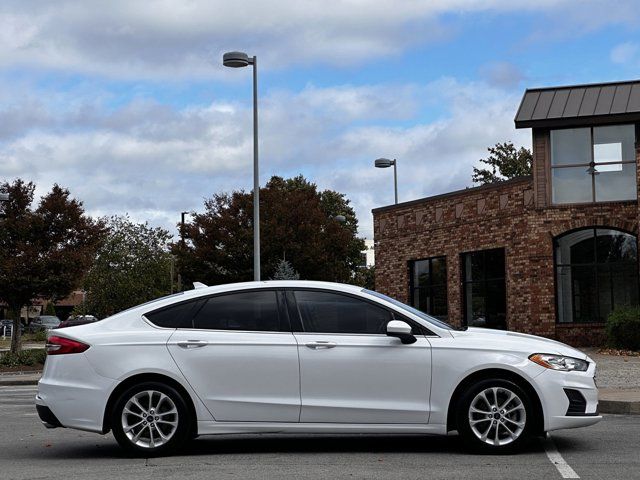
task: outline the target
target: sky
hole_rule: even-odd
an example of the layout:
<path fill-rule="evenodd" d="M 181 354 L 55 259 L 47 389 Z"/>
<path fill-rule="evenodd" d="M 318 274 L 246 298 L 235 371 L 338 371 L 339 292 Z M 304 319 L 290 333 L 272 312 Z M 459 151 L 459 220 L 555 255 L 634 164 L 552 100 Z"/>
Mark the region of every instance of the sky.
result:
<path fill-rule="evenodd" d="M 181 211 L 203 211 L 203 201 L 215 193 L 252 188 L 252 80 L 250 68 L 233 69 L 222 67 L 222 53 L 235 49 L 258 57 L 260 179 L 263 186 L 273 174 L 288 177 L 302 174 L 320 187 L 345 193 L 358 213 L 360 236 L 373 238 L 371 209 L 393 203 L 393 171 L 372 167 L 378 157 L 397 158 L 399 198 L 402 202 L 472 186 L 471 171 L 492 144 L 507 141 L 530 148 L 531 130 L 515 130 L 513 120 L 525 88 L 634 79 L 640 78 L 640 0 L 295 0 L 234 0 L 108 0 L 3 0 L 0 4 L 0 182 L 20 178 L 37 183 L 37 194 L 44 194 L 55 183 L 68 188 L 92 216 L 129 214 L 132 219 L 168 229 L 174 236 Z"/>

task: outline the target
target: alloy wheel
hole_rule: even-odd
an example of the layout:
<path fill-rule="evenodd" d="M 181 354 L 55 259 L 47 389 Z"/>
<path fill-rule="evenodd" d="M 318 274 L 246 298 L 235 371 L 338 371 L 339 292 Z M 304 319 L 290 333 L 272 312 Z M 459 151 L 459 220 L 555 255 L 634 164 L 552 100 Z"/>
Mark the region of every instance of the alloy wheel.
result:
<path fill-rule="evenodd" d="M 468 414 L 469 426 L 479 440 L 493 446 L 502 446 L 510 444 L 519 438 L 526 426 L 526 410 L 523 402 L 517 394 L 505 387 L 492 387 L 481 391 L 475 396 L 470 405 Z"/>
<path fill-rule="evenodd" d="M 121 415 L 121 423 L 124 434 L 133 444 L 143 448 L 157 448 L 167 443 L 173 436 L 177 430 L 179 421 L 178 410 L 174 402 L 168 395 L 156 390 L 145 390 L 135 394 L 126 402 Z"/>

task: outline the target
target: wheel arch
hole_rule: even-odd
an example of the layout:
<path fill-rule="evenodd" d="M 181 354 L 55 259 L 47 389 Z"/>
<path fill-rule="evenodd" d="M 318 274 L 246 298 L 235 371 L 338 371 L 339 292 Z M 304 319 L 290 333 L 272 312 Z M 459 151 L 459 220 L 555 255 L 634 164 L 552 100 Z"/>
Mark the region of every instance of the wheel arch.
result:
<path fill-rule="evenodd" d="M 111 414 L 115 404 L 120 395 L 127 389 L 137 384 L 150 381 L 163 383 L 177 390 L 183 398 L 188 407 L 191 418 L 191 429 L 193 434 L 197 434 L 197 414 L 193 400 L 185 387 L 177 381 L 169 376 L 157 373 L 139 373 L 131 376 L 121 381 L 111 393 L 108 400 L 103 414 L 102 433 L 105 434 L 111 430 Z"/>
<path fill-rule="evenodd" d="M 512 381 L 524 390 L 529 396 L 532 402 L 535 413 L 535 432 L 540 434 L 544 432 L 544 412 L 540 398 L 536 390 L 530 382 L 522 376 L 510 370 L 498 368 L 488 368 L 473 372 L 464 378 L 456 387 L 451 397 L 448 408 L 447 417 L 447 431 L 456 430 L 456 412 L 459 402 L 467 388 L 479 381 L 490 379 L 500 379 Z"/>

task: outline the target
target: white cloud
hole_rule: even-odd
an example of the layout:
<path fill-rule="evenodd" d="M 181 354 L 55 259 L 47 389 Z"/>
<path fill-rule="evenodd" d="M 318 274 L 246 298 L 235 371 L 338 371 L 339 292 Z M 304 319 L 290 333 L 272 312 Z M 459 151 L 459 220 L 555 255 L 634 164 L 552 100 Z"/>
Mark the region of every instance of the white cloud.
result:
<path fill-rule="evenodd" d="M 232 75 L 220 67 L 221 52 L 232 49 L 242 49 L 259 55 L 263 65 L 275 68 L 298 64 L 324 63 L 349 66 L 375 58 L 393 55 L 450 35 L 449 26 L 439 18 L 445 14 L 462 16 L 476 12 L 502 13 L 514 11 L 539 12 L 553 19 L 562 18 L 564 31 L 580 32 L 612 24 L 637 24 L 639 16 L 634 0 L 617 0 L 614 7 L 609 0 L 585 0 L 578 9 L 571 0 L 406 0 L 299 0 L 292 2 L 287 0 L 230 2 L 222 0 L 112 0 L 108 1 L 44 0 L 4 0 L 0 5 L 0 66 L 32 66 L 70 72 L 94 73 L 109 77 L 169 79 Z M 548 34 L 548 21 L 540 35 Z"/>
<path fill-rule="evenodd" d="M 513 118 L 520 97 L 481 83 L 463 83 L 447 78 L 424 85 L 387 85 L 319 87 L 309 86 L 298 92 L 278 91 L 260 101 L 261 174 L 262 184 L 272 175 L 290 176 L 302 173 L 321 187 L 343 191 L 353 202 L 360 219 L 362 234 L 371 236 L 371 208 L 393 202 L 391 172 L 372 168 L 373 159 L 383 156 L 398 158 L 400 201 L 441 193 L 469 185 L 472 167 L 486 152 L 486 147 L 507 140 L 529 145 L 529 131 L 514 131 Z M 41 105 L 21 109 L 32 119 L 0 142 L 0 169 L 7 178 L 20 177 L 38 182 L 40 194 L 56 182 L 68 187 L 94 215 L 130 212 L 134 219 L 156 222 L 172 230 L 181 210 L 202 209 L 202 199 L 216 192 L 250 187 L 252 154 L 251 109 L 222 103 L 178 109 L 147 101 L 134 101 L 114 111 L 104 111 L 98 103 L 88 102 L 71 110 L 57 113 Z M 420 120 L 430 98 L 436 98 L 445 113 L 433 120 Z M 390 120 L 398 120 L 395 126 L 389 126 Z"/>

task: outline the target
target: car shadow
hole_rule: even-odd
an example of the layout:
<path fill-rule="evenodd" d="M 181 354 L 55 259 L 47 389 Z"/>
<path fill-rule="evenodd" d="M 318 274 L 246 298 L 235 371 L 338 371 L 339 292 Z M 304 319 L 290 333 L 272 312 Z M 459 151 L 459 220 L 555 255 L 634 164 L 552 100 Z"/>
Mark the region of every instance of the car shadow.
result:
<path fill-rule="evenodd" d="M 213 435 L 200 437 L 185 444 L 173 457 L 261 454 L 289 454 L 380 453 L 473 455 L 465 447 L 457 435 L 444 436 L 418 435 L 350 434 L 340 435 L 324 434 L 292 435 L 260 434 L 239 434 L 235 435 Z M 39 452 L 39 457 L 45 458 L 49 456 L 56 457 L 62 454 L 67 459 L 116 459 L 131 458 L 117 444 L 111 435 L 105 438 L 113 443 L 85 444 L 58 442 L 55 448 L 48 449 L 44 452 Z M 534 440 L 519 452 L 519 454 L 536 454 L 544 451 L 542 443 Z"/>

